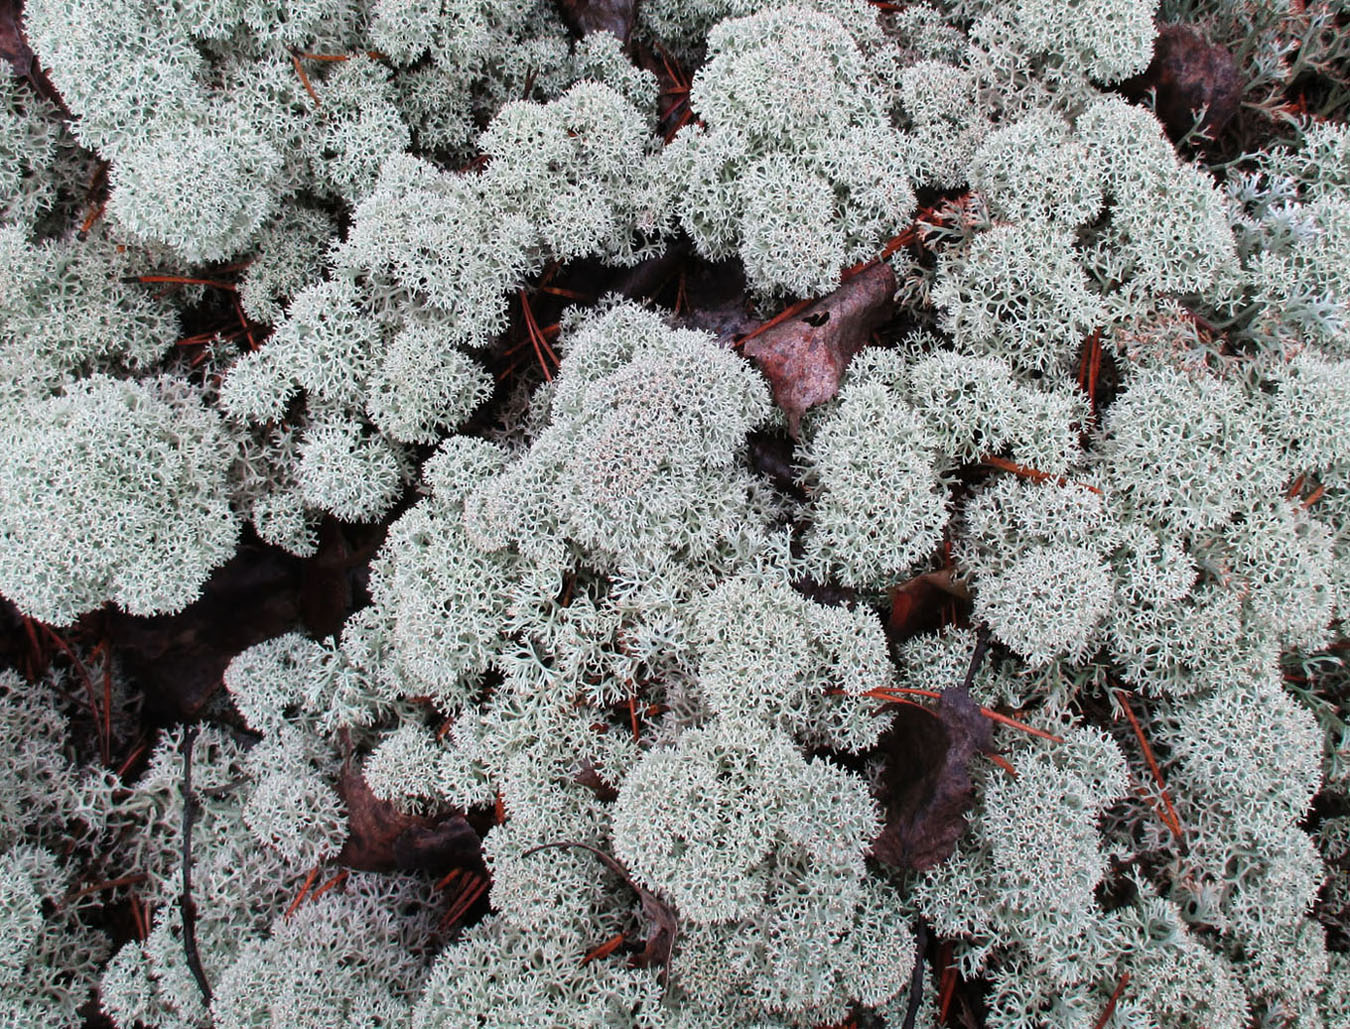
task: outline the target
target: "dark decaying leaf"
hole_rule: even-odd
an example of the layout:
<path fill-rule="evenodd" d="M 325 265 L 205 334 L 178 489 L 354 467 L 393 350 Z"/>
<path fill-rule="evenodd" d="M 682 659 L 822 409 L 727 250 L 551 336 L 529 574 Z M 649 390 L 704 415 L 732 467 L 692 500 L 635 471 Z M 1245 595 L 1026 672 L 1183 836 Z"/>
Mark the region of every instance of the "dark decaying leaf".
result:
<path fill-rule="evenodd" d="M 34 55 L 27 42 L 22 25 L 22 0 L 0 0 L 0 57 L 10 64 L 13 76 L 22 77 L 29 75 L 33 68 Z"/>
<path fill-rule="evenodd" d="M 614 785 L 602 778 L 592 762 L 584 759 L 574 777 L 576 783 L 591 790 L 600 801 L 607 803 L 614 801 L 618 796 L 618 790 Z"/>
<path fill-rule="evenodd" d="M 968 766 L 975 754 L 993 750 L 991 726 L 963 686 L 944 690 L 935 713 L 919 706 L 901 705 L 891 726 L 878 744 L 885 761 L 879 793 L 885 814 L 885 826 L 871 846 L 874 858 L 896 867 L 920 870 L 930 868 L 949 858 L 966 826 L 965 814 L 974 794 Z"/>
<path fill-rule="evenodd" d="M 607 868 L 624 881 L 639 897 L 642 915 L 648 924 L 648 933 L 642 950 L 630 958 L 630 967 L 662 967 L 661 979 L 663 986 L 668 984 L 669 964 L 678 936 L 678 921 L 675 909 L 632 879 L 624 865 L 612 856 L 590 845 L 572 841 L 561 841 L 539 845 L 525 851 L 523 857 L 545 849 L 574 847 L 588 851 Z"/>
<path fill-rule="evenodd" d="M 901 705 L 891 726 L 878 745 L 885 758 L 879 792 L 886 823 L 871 848 L 876 859 L 898 867 L 919 870 L 930 868 L 950 857 L 966 825 L 965 815 L 974 794 L 968 766 L 975 754 L 993 752 L 991 724 L 969 694 L 969 688 L 985 654 L 989 638 L 987 628 L 981 627 L 962 685 L 942 691 L 936 712 L 911 704 Z"/>
<path fill-rule="evenodd" d="M 786 412 L 791 434 L 797 437 L 802 416 L 810 408 L 833 398 L 852 357 L 868 342 L 873 331 L 893 316 L 896 278 L 886 262 L 878 262 L 849 279 L 835 291 L 778 324 L 745 339 L 744 353 L 755 360 L 770 382 L 775 402 Z"/>
<path fill-rule="evenodd" d="M 558 9 L 567 25 L 581 37 L 595 31 L 608 31 L 626 44 L 634 25 L 636 0 L 557 0 Z"/>
<path fill-rule="evenodd" d="M 418 870 L 438 875 L 454 868 L 482 869 L 481 839 L 460 813 L 437 818 L 414 815 L 400 811 L 393 803 L 376 798 L 358 769 L 348 764 L 342 771 L 338 789 L 348 812 L 349 835 L 337 859 L 338 863 L 354 869 L 369 871 Z"/>
<path fill-rule="evenodd" d="M 709 332 L 716 336 L 720 346 L 733 346 L 738 339 L 751 333 L 762 321 L 755 316 L 741 263 L 734 260 L 712 262 L 693 259 L 686 261 L 677 300 L 680 309 L 673 321 L 676 326 Z"/>
<path fill-rule="evenodd" d="M 1194 111 L 1206 108 L 1201 130 L 1215 137 L 1238 112 L 1244 89 L 1242 74 L 1233 55 L 1222 47 L 1210 44 L 1197 29 L 1184 23 L 1159 24 L 1151 63 L 1145 71 L 1119 85 L 1120 92 L 1133 100 L 1142 100 L 1151 89 L 1155 96 L 1155 112 L 1174 143 L 1184 137 L 1194 124 Z"/>
<path fill-rule="evenodd" d="M 890 588 L 891 611 L 887 623 L 887 635 L 894 646 L 923 634 L 935 631 L 943 624 L 943 611 L 953 603 L 968 606 L 971 594 L 961 585 L 953 580 L 951 568 L 917 575 L 902 584 Z"/>
<path fill-rule="evenodd" d="M 753 469 L 766 478 L 778 489 L 797 500 L 804 501 L 808 498 L 797 478 L 794 447 L 791 441 L 781 436 L 762 431 L 754 431 L 747 438 L 748 458 Z"/>
<path fill-rule="evenodd" d="M 244 544 L 232 559 L 214 573 L 204 587 L 202 597 L 177 614 L 148 617 L 132 616 L 111 608 L 107 625 L 108 636 L 124 666 L 145 693 L 148 712 L 171 721 L 194 718 L 221 684 L 224 670 L 234 656 L 253 645 L 297 628 L 301 613 L 300 592 L 303 561 L 272 547 Z"/>

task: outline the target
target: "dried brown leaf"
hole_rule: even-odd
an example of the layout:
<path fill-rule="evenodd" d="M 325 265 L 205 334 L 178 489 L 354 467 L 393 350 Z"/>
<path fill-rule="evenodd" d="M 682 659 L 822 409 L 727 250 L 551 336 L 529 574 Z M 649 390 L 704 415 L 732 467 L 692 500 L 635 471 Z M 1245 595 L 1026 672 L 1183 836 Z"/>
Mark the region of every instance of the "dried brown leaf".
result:
<path fill-rule="evenodd" d="M 26 40 L 22 24 L 22 0 L 0 0 L 0 56 L 11 65 L 13 76 L 22 77 L 29 75 L 34 66 L 34 55 Z"/>
<path fill-rule="evenodd" d="M 992 727 L 964 686 L 946 689 L 941 695 L 936 713 L 917 705 L 902 705 L 878 747 L 885 757 L 879 797 L 885 812 L 885 826 L 871 847 L 876 859 L 901 868 L 925 870 L 949 858 L 966 826 L 965 816 L 974 795 L 968 767 L 975 754 L 993 751 Z"/>
<path fill-rule="evenodd" d="M 953 602 L 968 604 L 971 595 L 964 587 L 953 580 L 951 568 L 917 575 L 902 584 L 890 588 L 891 611 L 887 624 L 887 634 L 892 643 L 898 644 L 922 634 L 936 630 L 942 623 L 943 610 Z"/>
<path fill-rule="evenodd" d="M 1159 24 L 1151 63 L 1145 71 L 1121 84 L 1120 91 L 1132 100 L 1141 100 L 1152 90 L 1155 95 L 1154 110 L 1174 143 L 1184 137 L 1194 124 L 1193 112 L 1203 107 L 1207 110 L 1201 124 L 1205 133 L 1215 137 L 1238 112 L 1245 86 L 1237 61 L 1226 48 L 1209 43 L 1195 27 L 1182 23 Z"/>
<path fill-rule="evenodd" d="M 859 272 L 830 294 L 775 325 L 745 339 L 744 353 L 755 360 L 770 382 L 775 402 L 786 412 L 791 434 L 796 438 L 803 413 L 833 397 L 852 357 L 868 342 L 872 331 L 892 317 L 896 279 L 888 264 L 882 261 Z"/>
<path fill-rule="evenodd" d="M 575 782 L 591 790 L 600 801 L 607 803 L 613 802 L 618 796 L 618 791 L 616 787 L 602 777 L 592 762 L 588 760 L 583 760 L 574 776 Z"/>
<path fill-rule="evenodd" d="M 409 814 L 399 810 L 393 803 L 376 798 L 357 768 L 348 764 L 341 773 L 338 790 L 348 810 L 349 835 L 336 861 L 348 867 L 367 871 L 420 870 L 437 874 L 456 867 L 479 869 L 483 867 L 480 838 L 460 813 L 437 818 Z"/>
<path fill-rule="evenodd" d="M 608 31 L 626 44 L 634 26 L 636 0 L 556 0 L 559 11 L 567 25 L 581 37 L 596 31 Z"/>

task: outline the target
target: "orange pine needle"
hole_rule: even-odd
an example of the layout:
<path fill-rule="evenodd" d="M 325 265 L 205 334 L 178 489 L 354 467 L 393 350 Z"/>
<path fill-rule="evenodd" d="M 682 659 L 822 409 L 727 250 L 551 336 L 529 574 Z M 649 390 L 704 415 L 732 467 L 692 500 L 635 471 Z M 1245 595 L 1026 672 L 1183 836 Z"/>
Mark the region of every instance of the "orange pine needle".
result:
<path fill-rule="evenodd" d="M 525 290 L 521 289 L 518 293 L 526 326 L 527 334 L 534 349 L 541 368 L 547 381 L 552 382 L 552 376 L 548 363 L 545 359 L 545 354 L 550 358 L 555 366 L 560 364 L 559 360 L 551 348 L 543 331 L 539 326 L 528 300 Z"/>
<path fill-rule="evenodd" d="M 1064 738 L 1034 727 L 997 711 L 981 706 L 979 710 L 983 716 L 990 719 L 1055 743 L 1064 743 Z M 941 693 L 937 691 L 903 687 L 892 687 L 888 689 L 876 689 L 865 692 L 860 696 L 892 702 L 904 702 L 894 694 L 901 693 L 923 696 L 934 699 L 940 699 Z M 832 694 L 844 694 L 843 690 L 831 690 Z"/>
<path fill-rule="evenodd" d="M 236 295 L 232 295 L 231 299 L 237 316 L 240 322 L 242 330 L 248 340 L 250 350 L 255 351 L 259 348 L 253 333 L 249 322 Z"/>
<path fill-rule="evenodd" d="M 142 942 L 149 936 L 148 921 L 144 908 L 138 896 L 133 893 L 130 898 L 129 905 L 135 933 L 137 939 Z"/>
<path fill-rule="evenodd" d="M 1147 764 L 1160 792 L 1162 801 L 1165 807 L 1164 822 L 1177 839 L 1181 839 L 1183 834 L 1179 820 L 1165 785 L 1160 768 L 1149 744 L 1123 690 L 1117 689 L 1116 695 L 1140 745 Z"/>
<path fill-rule="evenodd" d="M 625 941 L 626 937 L 624 933 L 619 933 L 586 954 L 580 963 L 584 966 L 595 960 L 600 960 L 610 955 Z"/>
<path fill-rule="evenodd" d="M 495 824 L 502 825 L 506 820 L 506 813 L 504 805 L 504 799 L 501 793 L 497 792 L 495 797 L 494 806 L 494 814 Z"/>
<path fill-rule="evenodd" d="M 1122 975 L 1105 1008 L 1094 1025 L 1094 1029 L 1104 1029 L 1114 1012 L 1120 998 L 1131 977 L 1127 970 Z"/>
<path fill-rule="evenodd" d="M 938 1020 L 941 1024 L 946 1022 L 951 1003 L 953 999 L 958 977 L 957 969 L 951 960 L 953 948 L 951 941 L 945 941 L 939 949 L 938 965 L 941 969 L 938 1004 L 939 1008 Z"/>
<path fill-rule="evenodd" d="M 140 275 L 131 277 L 130 281 L 146 284 L 175 284 L 200 285 L 236 293 L 237 288 L 234 284 L 218 281 L 185 276 L 167 275 Z"/>
<path fill-rule="evenodd" d="M 1286 494 L 1286 500 L 1292 500 L 1299 495 L 1305 483 L 1305 475 L 1300 474 L 1293 482 Z"/>
<path fill-rule="evenodd" d="M 144 754 L 148 746 L 147 742 L 143 740 L 132 750 L 116 771 L 116 776 L 120 779 L 126 775 L 131 767 L 140 756 Z"/>
<path fill-rule="evenodd" d="M 144 881 L 149 877 L 144 873 L 133 873 L 116 879 L 99 883 L 80 889 L 69 894 L 63 899 L 60 907 L 82 898 L 97 893 L 118 888 L 127 885 L 133 885 Z"/>
<path fill-rule="evenodd" d="M 541 285 L 536 287 L 536 291 L 578 301 L 584 303 L 590 303 L 594 301 L 593 297 L 574 290 L 553 286 Z"/>
<path fill-rule="evenodd" d="M 1015 779 L 1018 774 L 1014 766 L 1005 758 L 1001 754 L 991 753 L 986 755 L 989 759 L 1005 771 Z"/>
<path fill-rule="evenodd" d="M 344 869 L 313 892 L 311 899 L 317 899 L 329 890 L 345 882 L 349 874 L 348 870 Z"/>
<path fill-rule="evenodd" d="M 1061 486 L 1070 485 L 1077 485 L 1099 495 L 1103 492 L 1098 487 L 1057 476 L 992 455 L 986 455 L 982 458 L 981 463 L 994 468 L 1011 473 L 1038 483 L 1052 481 Z"/>
<path fill-rule="evenodd" d="M 438 881 L 436 883 L 434 888 L 439 890 L 447 888 L 465 871 L 461 867 L 453 869 Z"/>
<path fill-rule="evenodd" d="M 484 877 L 471 879 L 472 885 L 467 886 L 461 893 L 440 921 L 440 928 L 445 929 L 451 927 L 463 917 L 489 886 L 490 880 Z"/>
<path fill-rule="evenodd" d="M 88 694 L 91 713 L 98 727 L 100 754 L 103 763 L 106 767 L 111 764 L 111 738 L 104 735 L 104 720 L 99 710 L 98 691 L 88 670 L 69 643 L 51 627 L 41 622 L 34 623 L 42 628 L 58 647 L 71 661 L 85 685 Z"/>
<path fill-rule="evenodd" d="M 321 865 L 316 865 L 307 876 L 299 892 L 288 908 L 283 917 L 287 919 L 295 912 L 306 897 L 313 883 L 317 877 L 321 869 Z"/>
<path fill-rule="evenodd" d="M 316 54 L 296 50 L 291 52 L 294 58 L 324 62 L 344 62 L 352 59 L 353 55 L 333 54 Z M 374 60 L 384 59 L 386 55 L 378 51 L 369 50 L 363 52 L 364 56 Z"/>
<path fill-rule="evenodd" d="M 106 201 L 103 201 L 92 208 L 82 223 L 80 228 L 77 232 L 77 238 L 82 241 L 88 238 L 89 233 L 94 225 L 103 214 L 106 208 Z"/>
<path fill-rule="evenodd" d="M 1325 494 L 1325 485 L 1319 485 L 1307 498 L 1303 500 L 1302 505 L 1303 509 L 1308 509 L 1320 499 Z"/>
<path fill-rule="evenodd" d="M 635 695 L 630 694 L 628 698 L 628 705 L 630 718 L 630 722 L 635 742 L 640 742 L 640 734 Z"/>
<path fill-rule="evenodd" d="M 301 56 L 300 52 L 293 50 L 291 56 L 294 68 L 302 84 L 317 108 L 321 107 L 321 103 L 301 63 Z"/>
<path fill-rule="evenodd" d="M 102 673 L 103 695 L 103 703 L 102 722 L 100 728 L 102 739 L 106 741 L 107 753 L 104 764 L 111 765 L 111 751 L 113 734 L 111 722 L 112 690 L 112 666 L 113 652 L 111 644 L 107 639 L 102 642 L 103 652 L 103 666 Z"/>

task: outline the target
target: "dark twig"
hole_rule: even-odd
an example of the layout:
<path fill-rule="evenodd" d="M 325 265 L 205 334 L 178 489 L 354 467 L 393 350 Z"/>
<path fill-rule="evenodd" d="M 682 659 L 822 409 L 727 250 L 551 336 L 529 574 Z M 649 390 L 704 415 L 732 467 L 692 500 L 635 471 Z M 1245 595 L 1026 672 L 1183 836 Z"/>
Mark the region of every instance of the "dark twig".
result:
<path fill-rule="evenodd" d="M 631 959 L 629 967 L 649 967 L 654 964 L 662 966 L 659 977 L 663 990 L 669 987 L 669 965 L 678 937 L 678 921 L 675 909 L 632 879 L 624 865 L 612 856 L 590 845 L 573 841 L 561 841 L 537 845 L 523 852 L 521 856 L 526 857 L 546 849 L 563 848 L 577 848 L 589 852 L 607 868 L 627 884 L 639 897 L 643 917 L 650 923 L 648 935 L 642 952 Z"/>
<path fill-rule="evenodd" d="M 914 1029 L 918 1013 L 922 1002 L 925 959 L 928 941 L 927 927 L 920 918 L 917 923 L 916 936 L 916 956 L 911 978 L 910 990 L 905 1018 L 901 1029 Z"/>
<path fill-rule="evenodd" d="M 197 809 L 197 804 L 191 781 L 191 762 L 193 745 L 197 734 L 196 726 L 189 725 L 185 729 L 182 747 L 184 766 L 182 844 L 183 853 L 182 868 L 182 889 L 180 900 L 185 958 L 208 1008 L 212 999 L 211 989 L 201 964 L 196 937 L 196 924 L 197 910 L 191 894 L 191 832 Z"/>
<path fill-rule="evenodd" d="M 976 643 L 961 688 L 968 693 L 973 685 L 975 675 L 982 664 L 989 644 L 989 631 L 986 625 L 980 624 L 976 630 Z"/>

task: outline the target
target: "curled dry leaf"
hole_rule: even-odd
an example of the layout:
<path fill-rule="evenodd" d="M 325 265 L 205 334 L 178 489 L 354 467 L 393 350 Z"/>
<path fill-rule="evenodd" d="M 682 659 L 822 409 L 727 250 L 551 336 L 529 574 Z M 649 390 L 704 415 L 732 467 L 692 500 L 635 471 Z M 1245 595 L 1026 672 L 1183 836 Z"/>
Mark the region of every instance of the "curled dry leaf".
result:
<path fill-rule="evenodd" d="M 391 802 L 377 799 L 356 767 L 348 764 L 342 771 L 338 789 L 348 812 L 349 835 L 336 861 L 348 867 L 368 871 L 417 870 L 438 874 L 454 868 L 482 869 L 481 839 L 461 813 L 435 818 L 404 813 Z"/>
<path fill-rule="evenodd" d="M 600 801 L 607 803 L 613 802 L 618 796 L 618 790 L 614 785 L 603 778 L 592 762 L 587 759 L 582 761 L 573 779 L 579 784 L 591 790 Z"/>
<path fill-rule="evenodd" d="M 545 849 L 574 847 L 588 851 L 607 868 L 624 881 L 639 897 L 642 915 L 648 924 L 647 936 L 642 950 L 630 958 L 630 967 L 646 968 L 660 965 L 662 985 L 668 985 L 669 963 L 678 937 L 678 919 L 674 907 L 659 898 L 652 892 L 634 881 L 623 864 L 609 854 L 589 845 L 573 841 L 561 841 L 539 845 L 525 851 L 523 857 Z"/>
<path fill-rule="evenodd" d="M 797 437 L 803 413 L 833 397 L 852 357 L 866 345 L 873 331 L 892 317 L 897 283 L 893 272 L 886 262 L 875 263 L 850 278 L 831 294 L 748 336 L 744 342 L 744 354 L 754 359 L 771 384 L 775 401 L 786 414 L 792 436 Z"/>
<path fill-rule="evenodd" d="M 893 644 L 899 644 L 920 635 L 937 630 L 942 624 L 944 610 L 954 603 L 968 609 L 971 596 L 963 585 L 953 579 L 952 569 L 942 569 L 916 576 L 903 583 L 888 590 L 892 608 L 887 623 L 887 635 Z"/>

